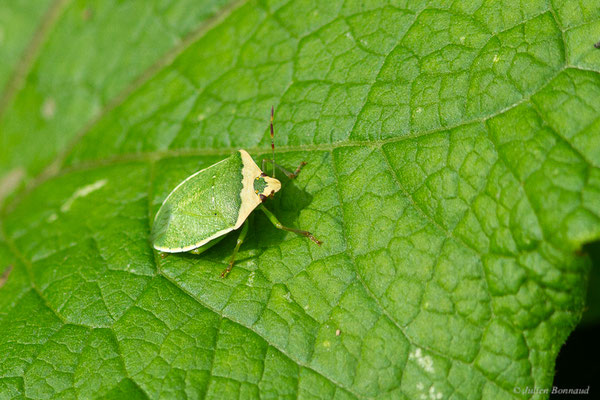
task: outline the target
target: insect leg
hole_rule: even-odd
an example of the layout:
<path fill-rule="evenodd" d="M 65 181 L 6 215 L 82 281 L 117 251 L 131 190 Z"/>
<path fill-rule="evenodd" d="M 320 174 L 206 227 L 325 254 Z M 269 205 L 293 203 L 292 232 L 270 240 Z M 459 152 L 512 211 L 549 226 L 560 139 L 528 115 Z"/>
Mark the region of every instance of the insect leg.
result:
<path fill-rule="evenodd" d="M 284 226 L 280 223 L 274 214 L 267 209 L 261 204 L 259 207 L 265 214 L 272 224 L 278 229 L 293 232 L 299 235 L 306 237 L 318 245 L 322 245 L 322 242 L 314 237 L 310 232 L 297 229 Z"/>
<path fill-rule="evenodd" d="M 237 253 L 246 236 L 248 231 L 249 222 L 250 221 L 246 220 L 238 237 L 237 242 L 232 255 L 230 259 L 228 267 L 221 273 L 221 278 L 225 278 L 228 275 L 232 268 L 234 264 Z"/>
<path fill-rule="evenodd" d="M 273 171 L 273 178 L 275 178 L 275 160 L 274 139 L 274 130 L 273 126 L 274 114 L 274 108 L 272 105 L 271 111 L 270 126 L 271 146 L 272 151 Z"/>
<path fill-rule="evenodd" d="M 276 168 L 286 175 L 289 179 L 293 179 L 297 177 L 302 168 L 307 164 L 303 160 L 297 168 L 293 173 L 289 171 L 283 167 L 278 164 L 274 164 Z M 264 172 L 266 164 L 267 163 L 272 163 L 272 160 L 267 159 L 263 159 L 262 162 L 262 169 Z"/>

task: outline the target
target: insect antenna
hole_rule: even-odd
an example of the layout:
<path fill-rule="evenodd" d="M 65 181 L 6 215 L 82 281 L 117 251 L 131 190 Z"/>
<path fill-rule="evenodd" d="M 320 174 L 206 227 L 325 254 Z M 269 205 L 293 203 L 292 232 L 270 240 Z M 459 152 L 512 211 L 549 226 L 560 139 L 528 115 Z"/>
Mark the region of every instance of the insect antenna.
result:
<path fill-rule="evenodd" d="M 271 109 L 270 128 L 271 141 L 272 157 L 273 178 L 275 178 L 275 162 L 274 141 L 274 130 L 273 126 L 274 114 L 274 108 L 273 105 Z"/>

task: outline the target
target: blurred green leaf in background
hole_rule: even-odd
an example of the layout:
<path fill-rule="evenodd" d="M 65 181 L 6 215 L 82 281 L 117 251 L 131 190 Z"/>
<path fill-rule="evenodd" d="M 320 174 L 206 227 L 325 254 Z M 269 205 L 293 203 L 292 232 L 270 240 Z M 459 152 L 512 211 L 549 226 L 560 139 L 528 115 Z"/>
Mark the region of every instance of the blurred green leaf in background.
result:
<path fill-rule="evenodd" d="M 600 53 L 593 45 L 600 39 L 600 4 L 592 0 L 363 1 L 89 0 L 13 0 L 0 3 L 0 251 L 0 272 L 7 270 L 0 291 L 0 398 L 307 398 L 474 399 L 547 398 L 547 394 L 525 394 L 525 388 L 550 388 L 557 354 L 584 311 L 590 261 L 581 247 L 600 238 Z M 296 181 L 283 180 L 283 190 L 268 205 L 285 224 L 308 229 L 325 242 L 321 248 L 272 227 L 263 215 L 257 215 L 229 279 L 219 278 L 236 241 L 235 233 L 202 255 L 175 255 L 162 259 L 150 248 L 149 233 L 154 214 L 167 194 L 186 176 L 245 147 L 258 161 L 269 149 L 268 120 L 271 104 L 276 110 L 277 161 L 287 167 L 309 162 Z"/>

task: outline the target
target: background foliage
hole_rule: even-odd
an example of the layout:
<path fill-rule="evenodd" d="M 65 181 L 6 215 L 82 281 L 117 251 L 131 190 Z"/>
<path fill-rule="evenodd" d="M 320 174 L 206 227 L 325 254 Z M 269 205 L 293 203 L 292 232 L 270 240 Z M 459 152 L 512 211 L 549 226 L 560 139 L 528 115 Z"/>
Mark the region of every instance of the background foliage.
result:
<path fill-rule="evenodd" d="M 0 259 L 7 270 L 0 293 L 0 393 L 3 398 L 103 397 L 326 398 L 527 398 L 514 388 L 551 386 L 556 354 L 583 311 L 589 259 L 578 250 L 600 237 L 599 51 L 593 45 L 600 37 L 600 6 L 594 1 L 264 1 L 148 1 L 20 0 L 0 3 L 0 145 L 0 194 L 5 197 L 1 220 Z M 218 277 L 235 243 L 235 234 L 201 256 L 178 255 L 160 259 L 147 240 L 153 215 L 168 192 L 183 178 L 243 147 L 258 158 L 268 147 L 267 121 L 271 104 L 276 106 L 277 159 L 285 165 L 309 162 L 296 182 L 285 181 L 282 193 L 268 205 L 285 223 L 313 231 L 325 244 L 319 248 L 301 238 L 275 230 L 262 216 L 257 216 L 236 267 L 226 281 Z"/>

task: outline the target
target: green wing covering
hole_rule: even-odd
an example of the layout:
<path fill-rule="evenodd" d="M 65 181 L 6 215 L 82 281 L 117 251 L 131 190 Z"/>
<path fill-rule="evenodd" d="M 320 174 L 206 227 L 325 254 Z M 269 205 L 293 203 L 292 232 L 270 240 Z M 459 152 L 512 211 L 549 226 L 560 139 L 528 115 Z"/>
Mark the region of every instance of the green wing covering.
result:
<path fill-rule="evenodd" d="M 243 165 L 240 153 L 236 152 L 232 156 L 201 171 L 189 177 L 173 190 L 164 202 L 156 215 L 152 231 L 153 244 L 158 250 L 169 251 L 187 251 L 197 247 L 200 243 L 224 230 L 233 228 L 237 222 L 239 211 L 241 206 L 242 174 Z"/>

